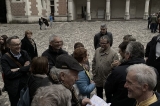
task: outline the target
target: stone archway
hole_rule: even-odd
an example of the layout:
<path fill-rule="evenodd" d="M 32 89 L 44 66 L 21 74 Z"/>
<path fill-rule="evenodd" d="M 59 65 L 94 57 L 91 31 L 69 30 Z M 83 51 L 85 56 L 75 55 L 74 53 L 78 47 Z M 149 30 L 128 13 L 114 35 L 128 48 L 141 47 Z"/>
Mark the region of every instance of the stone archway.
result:
<path fill-rule="evenodd" d="M 6 4 L 5 0 L 0 0 L 0 23 L 6 23 L 7 22 L 6 13 L 7 13 L 6 8 Z"/>

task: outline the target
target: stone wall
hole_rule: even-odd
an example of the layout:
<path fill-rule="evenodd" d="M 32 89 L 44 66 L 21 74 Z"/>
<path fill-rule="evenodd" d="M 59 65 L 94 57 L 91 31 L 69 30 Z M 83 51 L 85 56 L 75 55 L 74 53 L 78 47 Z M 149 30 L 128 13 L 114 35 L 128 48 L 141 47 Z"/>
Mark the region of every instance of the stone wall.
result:
<path fill-rule="evenodd" d="M 10 6 L 11 4 L 11 12 L 12 16 L 25 16 L 25 2 L 11 2 Z"/>

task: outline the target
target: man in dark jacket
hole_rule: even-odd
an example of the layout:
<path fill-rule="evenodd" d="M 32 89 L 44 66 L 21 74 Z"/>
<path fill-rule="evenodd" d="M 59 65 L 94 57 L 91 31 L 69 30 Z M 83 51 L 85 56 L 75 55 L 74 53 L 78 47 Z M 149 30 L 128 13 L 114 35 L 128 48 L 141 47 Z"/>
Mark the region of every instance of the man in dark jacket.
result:
<path fill-rule="evenodd" d="M 100 28 L 101 31 L 94 36 L 94 45 L 95 51 L 99 46 L 100 48 L 100 43 L 99 45 L 100 41 L 100 38 L 105 35 L 109 37 L 111 41 L 110 44 L 110 46 L 112 46 L 113 40 L 112 33 L 108 32 L 107 33 L 107 28 L 106 24 L 102 24 Z"/>
<path fill-rule="evenodd" d="M 28 79 L 28 77 L 27 73 L 29 70 L 30 58 L 26 51 L 21 50 L 21 43 L 20 39 L 16 36 L 11 36 L 13 37 L 8 38 L 7 43 L 9 47 L 9 49 L 8 53 L 4 54 L 1 60 L 2 69 L 4 74 L 4 78 L 5 88 L 8 93 L 10 102 L 11 102 L 11 106 L 17 106 L 17 102 L 18 102 L 20 96 L 20 92 L 23 87 L 25 86 Z"/>
<path fill-rule="evenodd" d="M 160 34 L 158 35 L 153 37 L 151 41 L 147 43 L 145 55 L 146 59 L 146 64 L 150 66 L 152 66 L 157 69 L 157 70 L 160 75 L 160 48 L 159 50 L 160 46 Z M 160 84 L 158 84 L 157 89 L 158 92 L 160 92 Z M 160 83 L 159 81 L 158 83 Z"/>
<path fill-rule="evenodd" d="M 69 54 L 67 52 L 62 49 L 63 43 L 63 42 L 60 37 L 59 37 L 55 35 L 51 35 L 49 39 L 49 48 L 41 54 L 43 55 L 41 56 L 46 56 L 48 58 L 49 64 L 49 70 L 54 66 L 55 66 L 56 59 L 59 55 L 64 54 Z"/>
<path fill-rule="evenodd" d="M 131 65 L 131 66 L 127 68 L 127 75 L 126 79 L 125 88 L 129 89 L 128 90 L 128 96 L 129 98 L 133 98 L 136 99 L 136 103 L 135 106 L 160 106 L 160 94 L 156 92 L 153 91 L 153 90 L 155 87 L 157 83 L 157 76 L 153 67 L 148 66 L 144 64 L 134 64 L 136 65 Z M 127 105 L 130 106 L 132 105 Z"/>
<path fill-rule="evenodd" d="M 106 81 L 105 88 L 106 96 L 108 104 L 109 103 L 111 103 L 111 106 L 132 106 L 134 104 L 135 100 L 127 97 L 127 89 L 123 87 L 126 81 L 126 75 L 127 75 L 126 71 L 125 71 L 127 67 L 134 64 L 145 63 L 144 56 L 144 47 L 141 43 L 137 42 L 133 41 L 135 42 L 130 42 L 127 46 L 125 56 L 126 62 L 123 63 L 119 66 L 114 69 L 109 76 Z"/>

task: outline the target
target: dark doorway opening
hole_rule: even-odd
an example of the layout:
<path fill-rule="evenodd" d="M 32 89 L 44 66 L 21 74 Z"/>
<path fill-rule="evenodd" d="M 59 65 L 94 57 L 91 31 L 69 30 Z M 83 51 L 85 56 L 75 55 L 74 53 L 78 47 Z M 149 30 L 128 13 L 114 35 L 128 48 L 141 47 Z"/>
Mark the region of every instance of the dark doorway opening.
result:
<path fill-rule="evenodd" d="M 6 4 L 5 0 L 0 0 L 0 23 L 7 23 L 6 14 L 7 13 L 6 10 Z"/>

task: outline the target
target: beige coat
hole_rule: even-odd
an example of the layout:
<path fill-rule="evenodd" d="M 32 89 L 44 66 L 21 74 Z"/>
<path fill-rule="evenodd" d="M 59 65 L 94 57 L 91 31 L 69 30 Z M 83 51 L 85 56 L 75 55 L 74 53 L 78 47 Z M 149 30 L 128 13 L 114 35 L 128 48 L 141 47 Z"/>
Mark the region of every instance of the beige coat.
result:
<path fill-rule="evenodd" d="M 105 83 L 107 77 L 111 71 L 111 63 L 115 60 L 119 60 L 118 55 L 112 48 L 108 48 L 107 50 L 103 51 L 102 52 L 102 48 L 100 47 L 96 49 L 95 54 L 93 60 L 92 66 L 93 80 L 96 84 L 97 87 L 103 87 L 103 86 Z"/>

